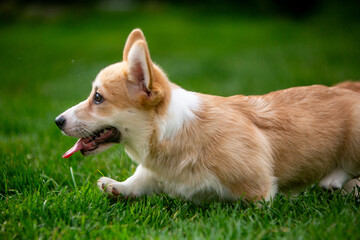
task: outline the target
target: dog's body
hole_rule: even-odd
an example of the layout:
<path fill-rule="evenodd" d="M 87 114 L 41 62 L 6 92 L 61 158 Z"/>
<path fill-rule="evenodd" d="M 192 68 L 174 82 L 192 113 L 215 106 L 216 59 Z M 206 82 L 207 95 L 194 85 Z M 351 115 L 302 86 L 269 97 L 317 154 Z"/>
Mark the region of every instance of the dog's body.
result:
<path fill-rule="evenodd" d="M 125 47 L 122 62 L 109 66 L 100 72 L 93 84 L 93 91 L 88 99 L 65 112 L 56 119 L 57 124 L 68 135 L 81 138 L 65 156 L 67 157 L 80 149 L 84 155 L 101 152 L 116 142 L 123 142 L 127 154 L 139 165 L 134 175 L 122 183 L 103 177 L 98 182 L 99 187 L 112 195 L 137 196 L 162 192 L 196 201 L 216 199 L 230 201 L 243 197 L 247 200 L 271 199 L 277 192 L 296 192 L 306 186 L 320 180 L 320 186 L 329 189 L 338 189 L 351 179 L 360 176 L 360 83 L 346 82 L 333 87 L 318 86 L 298 87 L 274 92 L 261 96 L 243 96 L 221 97 L 201 94 L 187 91 L 170 82 L 161 69 L 152 63 L 145 39 L 140 30 L 135 30 L 130 34 Z"/>

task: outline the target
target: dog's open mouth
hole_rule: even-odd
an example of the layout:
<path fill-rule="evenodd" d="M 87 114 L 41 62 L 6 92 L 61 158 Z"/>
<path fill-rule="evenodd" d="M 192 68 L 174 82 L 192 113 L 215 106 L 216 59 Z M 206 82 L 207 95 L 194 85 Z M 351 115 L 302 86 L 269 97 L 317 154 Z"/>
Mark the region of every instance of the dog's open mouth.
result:
<path fill-rule="evenodd" d="M 81 151 L 82 155 L 87 155 L 91 152 L 95 150 L 100 146 L 103 144 L 110 143 L 119 143 L 120 141 L 121 134 L 116 128 L 112 127 L 107 127 L 95 132 L 90 136 L 82 138 L 79 139 L 72 148 L 67 151 L 62 157 L 64 158 L 68 158 L 74 154 L 76 152 Z"/>

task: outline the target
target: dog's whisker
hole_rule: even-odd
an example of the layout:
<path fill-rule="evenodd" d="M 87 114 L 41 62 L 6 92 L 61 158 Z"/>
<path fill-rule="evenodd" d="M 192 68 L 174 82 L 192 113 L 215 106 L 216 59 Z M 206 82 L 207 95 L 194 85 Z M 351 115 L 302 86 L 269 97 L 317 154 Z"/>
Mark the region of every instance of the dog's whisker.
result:
<path fill-rule="evenodd" d="M 84 133 L 83 130 L 84 129 L 77 126 L 76 127 L 77 131 L 79 132 L 82 137 L 86 138 L 87 137 Z"/>
<path fill-rule="evenodd" d="M 97 135 L 94 134 L 94 133 L 85 128 L 83 128 L 83 131 L 89 135 L 90 136 L 92 137 Z"/>

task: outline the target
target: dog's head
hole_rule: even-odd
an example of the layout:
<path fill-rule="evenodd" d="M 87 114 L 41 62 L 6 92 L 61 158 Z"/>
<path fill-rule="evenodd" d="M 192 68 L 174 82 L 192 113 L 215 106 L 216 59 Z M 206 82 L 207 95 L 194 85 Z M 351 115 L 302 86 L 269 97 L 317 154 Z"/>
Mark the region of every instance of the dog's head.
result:
<path fill-rule="evenodd" d="M 123 52 L 123 61 L 109 66 L 102 70 L 97 76 L 93 83 L 92 90 L 89 97 L 84 101 L 62 113 L 55 120 L 56 125 L 68 136 L 79 138 L 78 142 L 62 157 L 69 157 L 75 152 L 80 151 L 84 155 L 91 155 L 104 151 L 112 145 L 116 143 L 131 141 L 135 141 L 149 135 L 152 130 L 154 115 L 162 111 L 160 105 L 164 105 L 166 96 L 166 89 L 169 88 L 169 83 L 165 75 L 151 60 L 147 44 L 143 34 L 140 29 L 135 29 L 130 34 L 126 42 Z"/>

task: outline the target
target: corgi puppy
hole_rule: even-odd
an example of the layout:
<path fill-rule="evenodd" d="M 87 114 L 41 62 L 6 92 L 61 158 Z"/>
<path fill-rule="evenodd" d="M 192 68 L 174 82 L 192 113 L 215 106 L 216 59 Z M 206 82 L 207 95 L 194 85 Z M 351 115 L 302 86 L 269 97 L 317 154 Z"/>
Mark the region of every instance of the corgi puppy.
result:
<path fill-rule="evenodd" d="M 305 187 L 318 181 L 323 188 L 333 190 L 342 188 L 344 184 L 360 175 L 360 83 L 349 81 L 333 87 L 317 85 L 305 87 L 298 87 L 277 91 L 261 96 L 241 96 L 221 97 L 187 91 L 168 80 L 167 76 L 151 59 L 147 43 L 141 30 L 135 29 L 129 35 L 123 51 L 123 61 L 109 66 L 100 71 L 93 83 L 90 95 L 86 100 L 60 114 L 54 121 L 64 134 L 79 139 L 71 149 L 64 154 L 66 158 L 79 151 L 85 156 L 99 153 L 118 143 L 122 143 L 128 156 L 139 165 L 133 175 L 122 183 L 106 177 L 98 179 L 98 187 L 103 191 L 114 196 L 136 197 L 158 193 L 165 193 L 197 202 L 213 200 L 232 201 L 243 199 L 247 201 L 270 200 L 279 192 L 297 192 Z"/>

